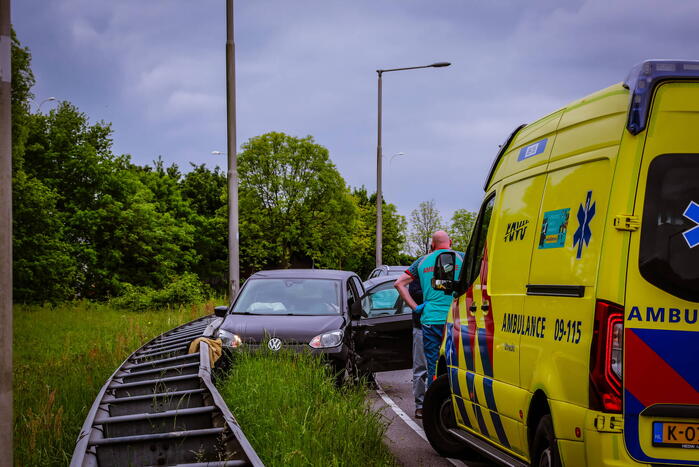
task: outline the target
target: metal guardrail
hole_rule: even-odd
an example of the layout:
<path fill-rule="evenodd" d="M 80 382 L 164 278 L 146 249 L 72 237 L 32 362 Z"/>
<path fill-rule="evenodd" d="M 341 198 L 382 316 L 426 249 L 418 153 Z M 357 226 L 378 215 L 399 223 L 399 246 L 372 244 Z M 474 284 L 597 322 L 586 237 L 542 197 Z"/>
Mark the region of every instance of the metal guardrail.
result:
<path fill-rule="evenodd" d="M 231 466 L 264 466 L 212 382 L 208 344 L 200 343 L 199 353 L 187 354 L 190 341 L 202 336 L 206 329 L 216 318 L 207 316 L 173 329 L 150 341 L 127 358 L 105 383 L 92 406 L 79 435 L 70 466 L 75 467 L 142 466 L 216 467 Z"/>

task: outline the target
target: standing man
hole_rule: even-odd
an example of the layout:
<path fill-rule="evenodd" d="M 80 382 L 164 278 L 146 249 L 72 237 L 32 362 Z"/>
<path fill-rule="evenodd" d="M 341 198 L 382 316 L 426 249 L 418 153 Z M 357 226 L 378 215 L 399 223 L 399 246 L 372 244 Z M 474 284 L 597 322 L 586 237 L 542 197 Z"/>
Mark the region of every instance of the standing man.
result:
<path fill-rule="evenodd" d="M 415 261 L 395 282 L 394 286 L 408 306 L 421 316 L 424 352 L 427 368 L 427 378 L 426 389 L 434 379 L 439 351 L 447 318 L 452 302 L 452 296 L 445 294 L 441 291 L 433 289 L 431 283 L 437 256 L 441 253 L 451 249 L 452 242 L 447 233 L 441 230 L 434 233 L 432 237 L 431 253 Z M 419 281 L 423 291 L 424 302 L 419 306 L 410 296 L 408 285 L 415 280 Z M 457 252 L 456 259 L 456 267 L 457 279 L 463 262 L 463 254 Z"/>
<path fill-rule="evenodd" d="M 413 333 L 413 341 L 412 352 L 413 368 L 412 385 L 415 403 L 415 419 L 422 419 L 422 410 L 426 386 L 427 374 L 422 333 L 422 326 L 420 322 L 420 314 L 412 311 Z M 423 292 L 419 281 L 413 281 L 408 284 L 408 290 L 411 297 L 418 306 L 423 303 Z M 422 260 L 422 257 L 417 260 Z"/>

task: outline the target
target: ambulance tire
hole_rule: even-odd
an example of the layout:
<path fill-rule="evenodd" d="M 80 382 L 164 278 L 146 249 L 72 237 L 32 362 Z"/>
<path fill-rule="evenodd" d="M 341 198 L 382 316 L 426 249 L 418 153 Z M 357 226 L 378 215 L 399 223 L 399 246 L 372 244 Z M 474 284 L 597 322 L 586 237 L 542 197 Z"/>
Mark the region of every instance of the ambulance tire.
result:
<path fill-rule="evenodd" d="M 457 428 L 454 413 L 450 386 L 447 375 L 443 374 L 431 384 L 425 395 L 423 410 L 423 428 L 432 447 L 441 455 L 445 457 L 460 457 L 469 451 L 462 441 L 457 438 L 448 431 L 449 428 Z"/>
<path fill-rule="evenodd" d="M 532 452 L 534 453 L 531 464 L 534 467 L 561 467 L 561 460 L 558 450 L 558 446 L 555 437 L 551 415 L 546 414 L 542 417 L 538 424 L 534 439 L 533 448 Z"/>

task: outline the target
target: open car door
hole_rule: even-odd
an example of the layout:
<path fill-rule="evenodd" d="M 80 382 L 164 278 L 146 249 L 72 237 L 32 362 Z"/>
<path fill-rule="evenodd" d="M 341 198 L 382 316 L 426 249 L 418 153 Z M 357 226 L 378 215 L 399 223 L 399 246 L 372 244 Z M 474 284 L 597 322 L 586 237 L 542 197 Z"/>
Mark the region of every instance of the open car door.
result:
<path fill-rule="evenodd" d="M 406 369 L 412 367 L 412 310 L 403 302 L 393 285 L 395 281 L 387 281 L 373 287 L 362 297 L 362 317 L 352 321 L 354 343 L 358 368 L 362 373 Z"/>

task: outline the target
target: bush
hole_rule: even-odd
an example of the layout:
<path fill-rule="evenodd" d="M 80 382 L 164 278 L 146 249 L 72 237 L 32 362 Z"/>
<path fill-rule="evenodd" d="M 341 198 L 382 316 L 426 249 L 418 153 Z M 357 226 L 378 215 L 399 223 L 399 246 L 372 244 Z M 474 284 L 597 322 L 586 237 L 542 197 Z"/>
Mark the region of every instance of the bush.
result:
<path fill-rule="evenodd" d="M 124 284 L 124 292 L 119 296 L 111 300 L 110 304 L 116 307 L 126 309 L 137 311 L 141 311 L 159 308 L 166 306 L 177 306 L 181 305 L 201 302 L 210 297 L 211 293 L 207 286 L 202 283 L 194 273 L 184 273 L 183 275 L 176 278 L 162 289 L 158 290 L 147 287 Z"/>

